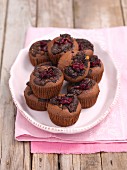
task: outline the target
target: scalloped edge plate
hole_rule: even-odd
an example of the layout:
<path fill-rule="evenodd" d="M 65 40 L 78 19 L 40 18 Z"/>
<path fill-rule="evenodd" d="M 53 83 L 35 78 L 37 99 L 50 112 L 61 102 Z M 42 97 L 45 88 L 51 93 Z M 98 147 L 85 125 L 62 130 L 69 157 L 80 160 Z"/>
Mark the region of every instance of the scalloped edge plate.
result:
<path fill-rule="evenodd" d="M 20 73 L 24 72 L 24 76 L 25 74 L 28 79 L 28 73 L 30 76 L 30 70 L 34 69 L 33 68 L 28 58 L 28 51 L 32 43 L 41 39 L 49 39 L 53 38 L 57 36 L 61 33 L 66 33 L 62 31 L 56 31 L 41 38 L 36 39 L 31 42 L 28 47 L 25 48 L 20 51 L 11 69 L 10 73 L 9 86 L 13 100 L 16 106 L 24 117 L 32 124 L 40 129 L 50 132 L 55 133 L 73 134 L 78 133 L 89 130 L 104 120 L 105 117 L 109 114 L 111 110 L 115 105 L 118 99 L 120 86 L 120 73 L 117 67 L 116 68 L 116 64 L 110 54 L 106 52 L 106 47 L 104 41 L 101 36 L 96 36 L 96 43 L 90 33 L 88 34 L 82 35 L 75 31 L 70 30 L 72 31 L 68 31 L 68 33 L 77 38 L 85 38 L 89 40 L 94 44 L 95 48 L 95 54 L 99 54 L 99 58 L 103 61 L 105 69 L 103 77 L 100 84 L 99 85 L 101 93 L 98 98 L 97 102 L 92 108 L 88 109 L 82 109 L 80 118 L 79 119 L 75 125 L 68 127 L 60 127 L 55 125 L 51 122 L 49 118 L 46 118 L 45 123 L 39 121 L 40 118 L 37 119 L 37 111 L 34 111 L 28 108 L 28 107 L 25 103 L 25 108 L 21 101 L 25 102 L 23 101 L 23 92 L 19 93 L 22 88 L 26 82 L 27 81 L 23 82 L 19 79 L 19 88 L 17 91 L 16 89 L 17 85 L 15 80 L 19 75 L 18 76 L 19 72 L 17 74 L 17 70 L 19 71 L 20 69 Z M 93 113 L 98 115 L 92 120 Z M 99 107 L 102 107 L 104 111 L 99 110 Z M 21 95 L 22 97 L 21 99 L 19 99 L 19 95 Z M 86 122 L 83 126 L 82 121 Z M 26 67 L 30 67 L 30 69 L 26 69 Z M 101 102 L 105 97 L 105 101 Z M 105 92 L 106 90 L 107 88 L 107 92 Z M 18 95 L 17 93 L 18 90 Z"/>

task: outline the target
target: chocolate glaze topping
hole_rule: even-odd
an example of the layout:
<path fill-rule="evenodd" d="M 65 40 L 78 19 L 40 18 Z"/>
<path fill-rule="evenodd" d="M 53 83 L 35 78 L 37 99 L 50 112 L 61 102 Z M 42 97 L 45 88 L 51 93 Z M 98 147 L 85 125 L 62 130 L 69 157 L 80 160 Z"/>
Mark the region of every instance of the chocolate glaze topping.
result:
<path fill-rule="evenodd" d="M 99 58 L 97 57 L 99 56 L 93 55 L 90 59 L 90 68 L 96 67 L 100 66 L 98 67 L 101 67 L 101 62 Z"/>
<path fill-rule="evenodd" d="M 84 90 L 88 90 L 92 88 L 95 84 L 95 81 L 91 79 L 87 78 L 85 78 L 85 79 L 79 82 L 72 84 L 72 87 L 68 89 L 68 93 L 72 94 L 77 95 L 81 94 Z"/>
<path fill-rule="evenodd" d="M 47 83 L 50 82 L 56 83 L 59 78 L 62 74 L 60 70 L 58 68 L 51 66 L 47 66 L 43 67 L 42 65 L 42 67 L 38 66 L 36 66 L 34 70 L 33 74 L 36 78 L 34 79 L 34 83 L 38 85 L 43 86 Z"/>
<path fill-rule="evenodd" d="M 73 47 L 73 38 L 68 34 L 60 34 L 60 38 L 54 41 L 54 43 L 51 49 L 51 51 L 53 54 L 54 55 L 58 54 L 62 52 L 66 52 L 72 49 Z"/>
<path fill-rule="evenodd" d="M 47 43 L 51 41 L 49 40 L 40 40 L 42 41 L 38 41 L 33 44 L 30 48 L 30 53 L 32 53 L 32 54 L 35 58 L 37 54 L 41 54 L 42 51 L 46 53 L 48 52 L 47 49 Z"/>
<path fill-rule="evenodd" d="M 82 76 L 85 72 L 85 68 L 89 67 L 88 66 L 88 59 L 87 61 L 86 56 L 84 52 L 82 51 L 80 52 L 79 52 L 72 58 L 73 62 L 72 60 L 72 65 L 66 67 L 64 71 L 65 73 L 66 74 L 71 77 L 73 78 L 77 78 L 78 76 Z"/>
<path fill-rule="evenodd" d="M 54 105 L 56 105 L 63 109 L 68 109 L 70 113 L 71 112 L 75 112 L 77 108 L 78 102 L 78 100 L 76 96 L 72 94 L 66 94 L 68 95 L 61 96 L 57 96 L 51 99 L 50 98 L 50 103 Z"/>
<path fill-rule="evenodd" d="M 94 49 L 93 44 L 89 41 L 85 39 L 76 39 L 77 42 L 79 46 L 79 51 L 86 50 L 90 49 L 90 50 L 94 51 Z"/>

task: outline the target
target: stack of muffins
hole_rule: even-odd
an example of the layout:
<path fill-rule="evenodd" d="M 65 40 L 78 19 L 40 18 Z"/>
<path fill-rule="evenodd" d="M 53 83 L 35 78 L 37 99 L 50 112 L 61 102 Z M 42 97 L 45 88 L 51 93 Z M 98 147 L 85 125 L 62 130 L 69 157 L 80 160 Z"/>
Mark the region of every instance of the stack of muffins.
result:
<path fill-rule="evenodd" d="M 30 76 L 30 79 L 24 92 L 25 99 L 28 106 L 32 109 L 39 111 L 43 111 L 47 110 L 50 118 L 53 123 L 59 126 L 66 127 L 74 124 L 78 120 L 81 110 L 81 109 L 90 108 L 95 104 L 98 97 L 99 92 L 100 92 L 98 84 L 101 79 L 103 74 L 104 68 L 102 61 L 99 59 L 97 55 L 94 55 L 94 47 L 92 43 L 85 39 L 75 39 L 68 34 L 61 34 L 60 36 L 55 38 L 52 40 L 44 40 L 38 41 L 33 44 L 32 45 L 29 50 L 29 57 L 32 64 L 35 67 L 33 71 Z M 68 82 L 67 90 L 67 94 L 60 94 L 63 83 L 64 80 Z"/>

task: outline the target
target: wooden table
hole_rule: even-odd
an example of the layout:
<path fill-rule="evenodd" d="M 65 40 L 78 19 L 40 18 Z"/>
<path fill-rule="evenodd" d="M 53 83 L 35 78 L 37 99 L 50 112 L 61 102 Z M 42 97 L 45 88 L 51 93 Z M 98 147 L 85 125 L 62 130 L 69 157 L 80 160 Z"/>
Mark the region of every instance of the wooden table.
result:
<path fill-rule="evenodd" d="M 0 170 L 41 170 L 58 170 L 56 169 L 65 170 L 127 170 L 127 153 L 105 153 L 73 155 L 51 154 L 30 154 L 30 147 L 29 142 L 18 142 L 14 140 L 14 126 L 16 113 L 16 109 L 13 103 L 8 86 L 9 72 L 11 67 L 19 51 L 23 46 L 26 31 L 29 26 L 45 27 L 52 26 L 58 27 L 83 28 L 89 29 L 90 28 L 95 28 L 110 27 L 126 25 L 127 23 L 127 0 L 0 0 Z"/>

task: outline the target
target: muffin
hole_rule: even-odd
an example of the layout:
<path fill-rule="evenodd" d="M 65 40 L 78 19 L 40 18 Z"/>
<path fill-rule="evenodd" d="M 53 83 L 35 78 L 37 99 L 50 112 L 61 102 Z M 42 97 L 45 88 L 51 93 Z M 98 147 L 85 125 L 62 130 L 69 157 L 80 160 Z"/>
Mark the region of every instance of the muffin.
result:
<path fill-rule="evenodd" d="M 102 76 L 104 71 L 104 67 L 102 62 L 98 57 L 97 55 L 93 55 L 90 59 L 90 67 L 87 77 L 92 79 L 96 81 L 98 84 L 102 78 Z"/>
<path fill-rule="evenodd" d="M 46 61 L 48 62 L 43 62 L 37 66 L 40 66 L 38 67 L 43 66 L 53 66 L 51 61 Z"/>
<path fill-rule="evenodd" d="M 77 42 L 79 46 L 79 50 L 78 48 L 79 51 L 84 51 L 86 55 L 90 56 L 91 57 L 92 56 L 94 51 L 94 47 L 92 43 L 89 41 L 85 39 L 76 39 Z"/>
<path fill-rule="evenodd" d="M 78 50 L 78 44 L 74 38 L 73 38 L 68 34 L 61 34 L 59 35 L 61 36 L 57 37 L 50 42 L 48 44 L 48 51 L 50 59 L 51 60 L 53 64 L 57 64 L 61 56 L 68 51 L 73 50 Z"/>
<path fill-rule="evenodd" d="M 30 82 L 32 90 L 36 97 L 40 98 L 49 99 L 59 94 L 60 91 L 63 83 L 64 77 L 62 71 L 57 68 L 53 66 L 45 66 L 47 65 L 43 66 L 39 65 L 37 66 L 36 66 L 34 70 L 30 76 Z"/>
<path fill-rule="evenodd" d="M 78 98 L 80 102 L 83 109 L 85 108 L 89 108 L 93 106 L 95 104 L 98 97 L 100 91 L 99 88 L 98 84 L 93 80 L 88 78 L 86 78 L 80 82 L 76 83 L 70 84 L 67 89 L 68 93 L 75 95 L 77 95 Z"/>
<path fill-rule="evenodd" d="M 47 108 L 48 113 L 50 118 L 53 123 L 59 126 L 65 127 L 70 126 L 74 124 L 75 124 L 79 117 L 79 115 L 81 111 L 81 107 L 80 103 L 75 95 L 71 94 L 63 94 L 58 96 L 57 96 L 51 99 L 50 100 L 50 101 Z"/>
<path fill-rule="evenodd" d="M 30 49 L 29 50 L 29 57 L 31 62 L 33 66 L 35 66 L 43 62 L 51 61 L 50 60 L 48 55 L 47 44 L 51 41 L 49 40 L 40 40 L 42 41 L 38 41 L 31 45 Z"/>
<path fill-rule="evenodd" d="M 47 110 L 47 106 L 49 101 L 49 99 L 47 99 L 37 98 L 34 94 L 32 90 L 29 82 L 28 81 L 27 86 L 25 89 L 24 93 L 25 99 L 27 104 L 31 109 L 39 111 L 43 111 Z"/>
<path fill-rule="evenodd" d="M 72 52 L 68 52 L 61 57 L 58 64 L 58 68 L 60 68 L 63 72 L 65 79 L 66 80 L 70 82 L 78 82 L 84 79 L 87 75 L 89 70 L 90 64 L 89 60 L 89 56 L 85 56 L 87 55 L 83 52 L 85 51 L 70 51 Z"/>

